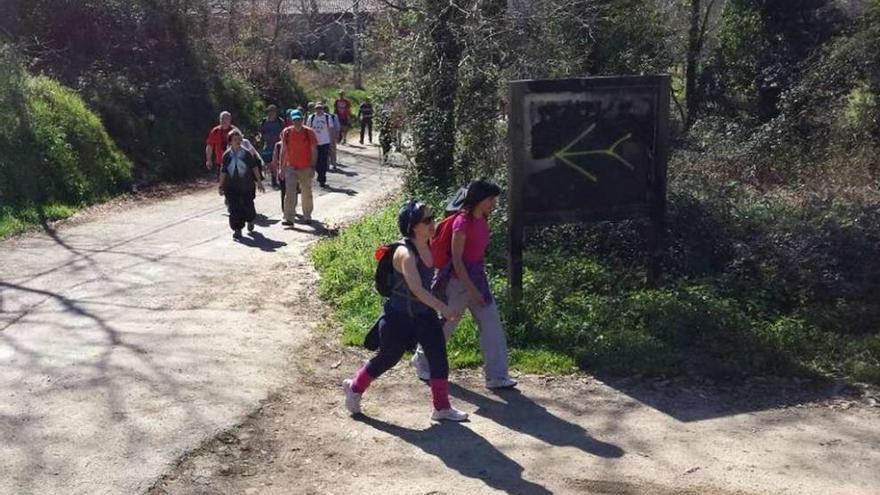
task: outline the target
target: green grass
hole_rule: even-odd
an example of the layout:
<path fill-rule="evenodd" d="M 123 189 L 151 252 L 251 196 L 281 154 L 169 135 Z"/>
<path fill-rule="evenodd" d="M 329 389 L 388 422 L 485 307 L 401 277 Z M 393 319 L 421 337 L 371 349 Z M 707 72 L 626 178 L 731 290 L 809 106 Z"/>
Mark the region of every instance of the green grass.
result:
<path fill-rule="evenodd" d="M 880 383 L 880 313 L 877 302 L 880 267 L 872 255 L 880 235 L 880 210 L 873 208 L 783 206 L 772 201 L 722 207 L 688 196 L 672 195 L 669 219 L 670 231 L 664 265 L 667 280 L 658 288 L 646 288 L 643 238 L 636 223 L 557 227 L 532 230 L 525 255 L 524 303 L 513 309 L 505 295 L 504 235 L 494 235 L 487 262 L 511 346 L 510 358 L 513 369 L 533 373 L 566 373 L 579 369 L 610 375 L 699 376 L 735 381 L 751 375 L 806 376 L 844 376 L 854 380 Z M 321 242 L 312 255 L 321 275 L 320 296 L 335 306 L 345 345 L 359 345 L 380 310 L 381 300 L 373 288 L 374 248 L 396 238 L 395 208 L 389 207 L 343 231 L 339 237 Z M 448 344 L 450 363 L 454 368 L 478 367 L 481 363 L 477 332 L 469 315 Z M 494 232 L 503 232 L 506 226 L 495 218 Z"/>
<path fill-rule="evenodd" d="M 132 178 L 132 164 L 111 139 L 98 116 L 88 108 L 78 93 L 47 77 L 29 75 L 11 50 L 0 46 L 0 111 L 5 124 L 0 132 L 0 237 L 17 234 L 38 223 L 70 217 L 79 206 L 102 201 L 126 189 Z"/>
<path fill-rule="evenodd" d="M 61 204 L 49 204 L 39 207 L 34 206 L 11 208 L 13 207 L 6 207 L 0 208 L 0 239 L 22 233 L 40 224 L 44 221 L 54 221 L 66 219 L 74 215 L 80 209 L 74 206 Z"/>
<path fill-rule="evenodd" d="M 396 207 L 388 207 L 375 215 L 365 219 L 342 231 L 338 237 L 323 241 L 312 251 L 312 257 L 321 276 L 319 291 L 321 297 L 333 305 L 336 311 L 336 317 L 342 326 L 342 340 L 345 345 L 362 345 L 364 337 L 381 310 L 382 300 L 373 287 L 374 274 L 376 263 L 373 258 L 374 249 L 381 244 L 398 238 L 396 227 Z M 524 372 L 559 373 L 571 373 L 575 368 L 575 360 L 563 353 L 537 347 L 511 349 L 511 367 Z M 474 368 L 482 364 L 476 327 L 471 317 L 467 314 L 448 345 L 450 365 L 454 368 Z"/>
<path fill-rule="evenodd" d="M 291 64 L 294 75 L 308 93 L 310 101 L 322 100 L 332 107 L 333 103 L 337 98 L 340 90 L 346 92 L 346 98 L 352 102 L 353 115 L 357 114 L 360 104 L 369 96 L 372 100 L 374 105 L 376 105 L 375 95 L 371 89 L 371 81 L 368 75 L 363 76 L 365 89 L 354 89 L 352 82 L 352 64 L 336 64 L 323 61 L 295 61 Z M 354 127 L 358 126 L 356 119 L 351 123 Z"/>

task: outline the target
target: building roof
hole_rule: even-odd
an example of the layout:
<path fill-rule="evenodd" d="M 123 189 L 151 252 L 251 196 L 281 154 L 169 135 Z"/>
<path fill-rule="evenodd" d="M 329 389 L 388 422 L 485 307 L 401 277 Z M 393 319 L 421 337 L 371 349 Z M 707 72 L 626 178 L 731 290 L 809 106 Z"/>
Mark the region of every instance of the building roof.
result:
<path fill-rule="evenodd" d="M 380 0 L 286 0 L 284 8 L 286 14 L 337 14 L 353 12 L 357 2 L 357 7 L 360 12 L 376 12 L 388 7 Z"/>

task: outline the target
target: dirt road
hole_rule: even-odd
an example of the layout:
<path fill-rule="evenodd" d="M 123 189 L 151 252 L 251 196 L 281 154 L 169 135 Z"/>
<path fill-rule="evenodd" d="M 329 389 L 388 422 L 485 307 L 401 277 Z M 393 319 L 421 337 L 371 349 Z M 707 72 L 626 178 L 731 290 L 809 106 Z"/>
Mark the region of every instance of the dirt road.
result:
<path fill-rule="evenodd" d="M 277 224 L 260 228 L 264 237 L 241 246 L 230 241 L 221 201 L 213 192 L 203 192 L 108 216 L 86 224 L 2 243 L 0 329 L 0 436 L 0 493 L 302 494 L 582 494 L 880 494 L 880 411 L 872 400 L 841 387 L 759 381 L 749 392 L 636 380 L 600 380 L 583 374 L 564 378 L 524 376 L 519 390 L 493 393 L 484 389 L 477 371 L 455 372 L 454 403 L 473 414 L 470 423 L 433 425 L 429 421 L 429 392 L 403 364 L 375 383 L 364 400 L 366 417 L 350 418 L 342 408 L 339 383 L 370 355 L 360 350 L 339 347 L 336 328 L 327 325 L 328 308 L 314 295 L 317 277 L 302 251 L 321 234 L 281 229 Z M 318 199 L 317 216 L 330 222 L 351 218 L 396 185 L 395 173 L 364 160 L 350 160 L 347 176 L 330 176 L 349 193 L 332 192 Z M 276 195 L 261 198 L 258 207 L 276 221 Z"/>
<path fill-rule="evenodd" d="M 762 399 L 724 392 L 623 380 L 606 383 L 584 375 L 569 377 L 523 377 L 519 390 L 494 393 L 484 389 L 478 371 L 454 373 L 453 402 L 473 415 L 466 424 L 430 424 L 428 391 L 403 364 L 375 383 L 364 399 L 366 417 L 350 418 L 341 406 L 340 382 L 370 355 L 355 349 L 340 349 L 336 335 L 326 331 L 297 352 L 296 379 L 275 394 L 244 423 L 204 445 L 152 489 L 151 495 L 240 494 L 556 494 L 672 495 L 791 494 L 880 494 L 880 410 L 835 388 L 808 391 L 768 384 L 779 393 L 756 392 Z"/>
<path fill-rule="evenodd" d="M 232 241 L 222 198 L 211 188 L 156 203 L 127 208 L 66 227 L 2 241 L 0 263 L 0 494 L 59 493 L 67 494 L 142 493 L 183 454 L 245 418 L 260 401 L 289 381 L 289 362 L 295 346 L 306 339 L 321 316 L 301 311 L 301 300 L 314 297 L 296 276 L 297 267 L 308 264 L 304 250 L 336 224 L 359 217 L 370 205 L 398 187 L 399 170 L 378 166 L 375 160 L 343 155 L 340 159 L 347 167 L 329 175 L 330 191 L 319 190 L 314 216 L 325 223 L 326 230 L 309 227 L 281 228 L 278 192 L 258 195 L 257 210 L 269 217 L 258 222 L 257 235 L 237 244 Z M 357 151 L 378 157 L 377 148 L 363 148 Z"/>

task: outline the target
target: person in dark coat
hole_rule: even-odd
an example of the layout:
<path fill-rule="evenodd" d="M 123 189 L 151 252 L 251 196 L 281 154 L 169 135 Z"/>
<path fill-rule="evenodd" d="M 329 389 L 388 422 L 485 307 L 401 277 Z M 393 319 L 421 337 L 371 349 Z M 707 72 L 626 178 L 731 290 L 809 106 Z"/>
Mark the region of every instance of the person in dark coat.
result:
<path fill-rule="evenodd" d="M 233 239 L 242 239 L 242 230 L 246 225 L 249 232 L 254 232 L 254 222 L 256 215 L 254 201 L 257 187 L 261 192 L 265 191 L 260 176 L 258 161 L 251 153 L 242 146 L 243 137 L 240 131 L 235 129 L 229 132 L 229 147 L 223 155 L 220 170 L 219 194 L 225 195 L 229 216 L 229 224 L 233 232 Z"/>

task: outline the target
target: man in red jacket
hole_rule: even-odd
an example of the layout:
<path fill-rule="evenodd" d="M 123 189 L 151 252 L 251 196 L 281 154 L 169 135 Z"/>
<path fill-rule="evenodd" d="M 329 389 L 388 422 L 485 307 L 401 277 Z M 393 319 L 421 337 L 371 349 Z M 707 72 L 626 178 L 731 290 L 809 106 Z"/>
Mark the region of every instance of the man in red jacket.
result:
<path fill-rule="evenodd" d="M 213 170 L 219 173 L 219 168 L 222 163 L 222 157 L 228 147 L 228 137 L 231 130 L 236 129 L 231 123 L 232 119 L 231 113 L 227 111 L 222 111 L 219 117 L 219 125 L 214 127 L 209 133 L 206 141 L 205 156 L 206 161 L 205 163 L 208 170 Z"/>

